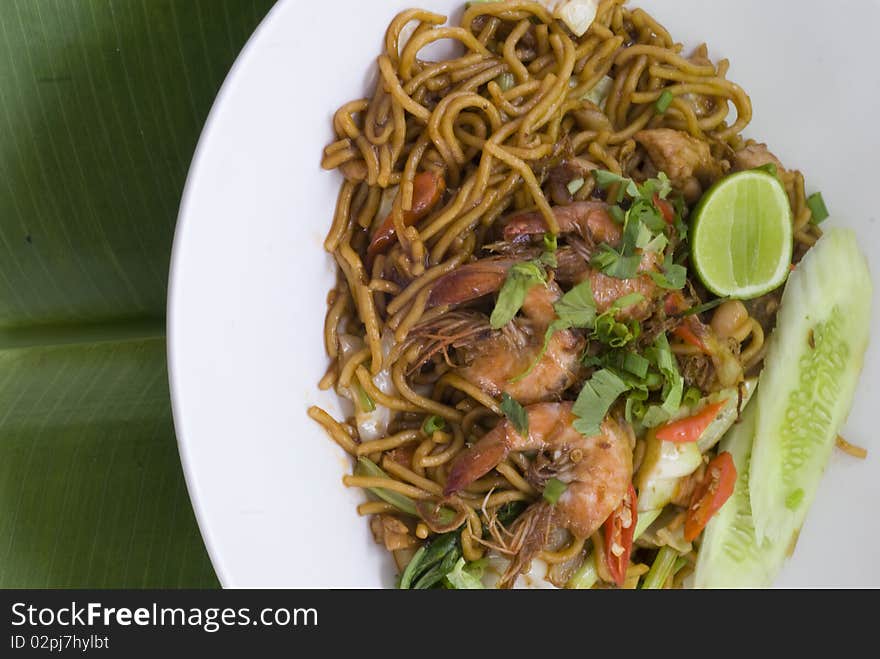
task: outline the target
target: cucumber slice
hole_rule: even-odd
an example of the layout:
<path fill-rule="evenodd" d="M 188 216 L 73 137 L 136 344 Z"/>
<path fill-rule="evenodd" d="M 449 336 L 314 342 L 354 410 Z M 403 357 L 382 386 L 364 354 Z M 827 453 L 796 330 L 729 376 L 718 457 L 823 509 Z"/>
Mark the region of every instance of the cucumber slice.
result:
<path fill-rule="evenodd" d="M 834 444 L 835 438 L 849 413 L 868 341 L 872 286 L 866 261 L 858 247 L 855 234 L 849 230 L 837 228 L 830 230 L 810 249 L 789 278 L 780 305 L 776 329 L 770 339 L 756 397 L 757 417 L 750 480 L 750 499 L 757 538 L 770 540 L 787 546 L 793 543 L 811 505 Z"/>
<path fill-rule="evenodd" d="M 766 542 L 760 546 L 756 538 L 750 506 L 749 481 L 749 465 L 756 422 L 757 405 L 753 403 L 746 408 L 740 420 L 725 436 L 719 444 L 719 451 L 731 452 L 737 471 L 737 479 L 732 496 L 711 519 L 704 530 L 696 564 L 694 578 L 694 588 L 753 588 L 770 586 L 784 560 L 785 553 L 783 549 Z"/>

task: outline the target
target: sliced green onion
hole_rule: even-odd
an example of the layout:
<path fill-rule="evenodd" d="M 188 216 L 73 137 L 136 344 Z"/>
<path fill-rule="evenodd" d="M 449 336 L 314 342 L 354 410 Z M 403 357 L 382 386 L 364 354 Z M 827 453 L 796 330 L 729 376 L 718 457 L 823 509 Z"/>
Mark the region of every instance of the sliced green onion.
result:
<path fill-rule="evenodd" d="M 432 415 L 426 418 L 422 426 L 422 430 L 428 437 L 432 436 L 435 431 L 441 431 L 445 429 L 446 425 L 445 419 L 436 415 Z"/>
<path fill-rule="evenodd" d="M 369 413 L 374 411 L 376 407 L 374 402 L 360 384 L 355 384 L 354 386 L 358 399 L 359 406 L 361 411 Z"/>
<path fill-rule="evenodd" d="M 823 198 L 821 192 L 816 192 L 807 198 L 806 203 L 812 214 L 811 222 L 814 224 L 818 224 L 828 218 L 829 214 Z"/>
<path fill-rule="evenodd" d="M 695 387 L 688 387 L 688 388 L 683 397 L 681 402 L 682 406 L 692 407 L 699 402 L 702 397 L 700 390 Z"/>
<path fill-rule="evenodd" d="M 566 187 L 571 195 L 575 195 L 583 186 L 585 184 L 585 180 L 582 178 L 576 178 L 569 182 Z"/>
<path fill-rule="evenodd" d="M 622 365 L 623 369 L 641 379 L 646 377 L 650 362 L 642 356 L 632 352 L 625 352 Z"/>
<path fill-rule="evenodd" d="M 645 384 L 648 389 L 652 391 L 660 388 L 663 384 L 663 377 L 661 374 L 654 372 L 649 372 L 645 379 Z"/>
<path fill-rule="evenodd" d="M 543 237 L 543 241 L 545 249 L 550 252 L 555 252 L 558 248 L 558 239 L 556 235 L 549 233 L 545 233 Z"/>
<path fill-rule="evenodd" d="M 556 478 L 550 478 L 545 485 L 542 497 L 552 505 L 556 504 L 558 500 L 568 487 L 567 484 Z"/>
<path fill-rule="evenodd" d="M 495 78 L 495 82 L 498 84 L 502 91 L 507 91 L 515 86 L 515 78 L 513 74 L 509 72 L 505 72 L 500 74 Z"/>
<path fill-rule="evenodd" d="M 656 102 L 655 107 L 658 113 L 663 114 L 668 109 L 672 102 L 674 97 L 671 91 L 665 89 Z"/>
<path fill-rule="evenodd" d="M 670 575 L 679 555 L 675 550 L 665 544 L 659 551 L 641 587 L 643 589 L 662 589 Z"/>
<path fill-rule="evenodd" d="M 647 409 L 645 402 L 644 403 L 647 392 L 636 390 L 629 394 L 626 399 L 625 410 L 625 417 L 628 422 L 632 423 L 633 419 L 640 420 L 644 415 Z"/>

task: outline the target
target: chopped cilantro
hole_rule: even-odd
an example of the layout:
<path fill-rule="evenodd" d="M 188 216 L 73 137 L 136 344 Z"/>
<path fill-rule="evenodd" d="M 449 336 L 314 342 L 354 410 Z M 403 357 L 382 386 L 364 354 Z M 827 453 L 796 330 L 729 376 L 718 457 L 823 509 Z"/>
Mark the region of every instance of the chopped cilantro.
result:
<path fill-rule="evenodd" d="M 572 408 L 572 412 L 577 418 L 573 424 L 574 428 L 584 435 L 589 436 L 598 434 L 600 426 L 608 411 L 617 399 L 619 395 L 627 390 L 628 386 L 619 376 L 609 369 L 603 369 L 594 373 L 590 379 L 585 384 Z"/>
<path fill-rule="evenodd" d="M 505 392 L 502 394 L 501 409 L 507 418 L 513 425 L 517 431 L 523 436 L 528 436 L 528 415 L 522 406 L 514 399 Z"/>
<path fill-rule="evenodd" d="M 546 483 L 542 495 L 542 497 L 552 505 L 556 504 L 558 500 L 568 487 L 566 483 L 552 476 Z"/>
<path fill-rule="evenodd" d="M 493 329 L 499 329 L 508 323 L 514 317 L 521 307 L 529 290 L 534 286 L 540 284 L 546 284 L 546 275 L 541 263 L 536 260 L 516 264 L 509 270 L 505 281 L 501 289 L 490 319 L 490 324 Z"/>

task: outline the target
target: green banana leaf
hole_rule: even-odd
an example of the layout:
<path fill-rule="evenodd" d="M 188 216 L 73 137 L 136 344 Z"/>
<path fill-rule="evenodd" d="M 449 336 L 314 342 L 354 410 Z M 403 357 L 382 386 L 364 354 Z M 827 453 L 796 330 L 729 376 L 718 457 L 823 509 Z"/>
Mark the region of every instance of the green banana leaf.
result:
<path fill-rule="evenodd" d="M 0 587 L 206 587 L 218 585 L 196 524 L 182 474 L 172 423 L 165 359 L 164 316 L 170 251 L 180 196 L 201 127 L 230 65 L 274 0 L 3 0 L 0 4 Z"/>

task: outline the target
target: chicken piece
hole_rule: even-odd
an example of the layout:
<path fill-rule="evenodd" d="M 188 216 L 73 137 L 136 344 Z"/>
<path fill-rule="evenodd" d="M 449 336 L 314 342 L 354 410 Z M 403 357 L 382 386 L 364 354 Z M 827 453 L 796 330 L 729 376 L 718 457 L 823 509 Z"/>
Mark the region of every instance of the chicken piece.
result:
<path fill-rule="evenodd" d="M 771 163 L 776 167 L 778 172 L 783 173 L 785 169 L 781 162 L 773 153 L 769 151 L 766 144 L 760 143 L 753 143 L 734 153 L 733 160 L 733 167 L 734 171 L 741 171 L 761 167 Z"/>
<path fill-rule="evenodd" d="M 708 143 L 696 139 L 684 132 L 672 129 L 650 129 L 637 132 L 634 136 L 635 140 L 645 148 L 655 168 L 668 176 L 674 188 L 680 191 L 689 203 L 697 200 L 704 189 L 710 185 L 723 174 L 720 164 L 712 156 Z"/>
<path fill-rule="evenodd" d="M 414 537 L 410 535 L 408 527 L 400 520 L 390 515 L 381 514 L 372 516 L 370 523 L 370 527 L 375 541 L 379 544 L 383 544 L 389 552 L 410 547 L 418 544 L 418 540 Z"/>

